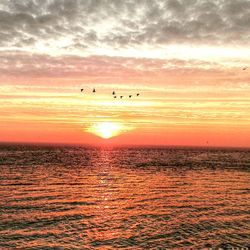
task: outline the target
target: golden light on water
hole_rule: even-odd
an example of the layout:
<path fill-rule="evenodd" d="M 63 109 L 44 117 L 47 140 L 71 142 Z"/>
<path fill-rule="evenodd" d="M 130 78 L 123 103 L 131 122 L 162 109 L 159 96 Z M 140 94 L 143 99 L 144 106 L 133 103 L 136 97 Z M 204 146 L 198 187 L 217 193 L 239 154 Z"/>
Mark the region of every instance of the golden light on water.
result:
<path fill-rule="evenodd" d="M 87 132 L 89 132 L 98 136 L 102 138 L 107 139 L 111 138 L 120 134 L 126 130 L 124 125 L 114 122 L 100 122 L 93 124 L 89 129 L 88 127 Z"/>

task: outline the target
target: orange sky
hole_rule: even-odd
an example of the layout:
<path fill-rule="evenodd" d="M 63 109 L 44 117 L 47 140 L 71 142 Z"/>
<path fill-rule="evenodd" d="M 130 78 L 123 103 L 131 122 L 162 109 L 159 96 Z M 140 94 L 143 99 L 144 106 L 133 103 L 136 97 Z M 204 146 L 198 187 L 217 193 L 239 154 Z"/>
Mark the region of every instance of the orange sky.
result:
<path fill-rule="evenodd" d="M 0 6 L 4 37 L 0 38 L 0 142 L 35 142 L 101 144 L 185 145 L 231 146 L 250 147 L 250 68 L 243 71 L 250 63 L 249 29 L 245 26 L 245 11 L 250 9 L 249 1 L 215 1 L 212 5 L 211 1 L 197 1 L 193 4 L 187 5 L 185 1 L 161 1 L 134 3 L 128 1 L 116 2 L 111 0 L 105 5 L 92 1 L 70 1 L 68 6 L 63 2 L 46 1 L 39 3 L 31 1 L 24 1 L 19 4 L 10 0 Z M 124 99 L 114 99 L 112 95 L 113 90 Z M 94 86 L 97 92 L 91 93 Z M 106 140 L 100 137 L 111 137 Z M 79 91 L 84 87 L 84 93 Z M 130 100 L 127 95 L 133 95 Z M 218 20 L 214 24 L 211 20 Z M 140 96 L 134 97 L 139 92 Z"/>

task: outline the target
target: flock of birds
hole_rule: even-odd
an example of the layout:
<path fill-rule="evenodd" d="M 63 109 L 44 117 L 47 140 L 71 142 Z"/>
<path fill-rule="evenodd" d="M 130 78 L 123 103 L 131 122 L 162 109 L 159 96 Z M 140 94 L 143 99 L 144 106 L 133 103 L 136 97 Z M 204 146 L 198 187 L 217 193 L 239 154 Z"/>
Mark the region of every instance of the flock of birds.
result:
<path fill-rule="evenodd" d="M 118 96 L 114 90 L 112 93 L 113 98 L 119 98 L 120 97 L 121 100 L 124 96 L 123 95 L 119 96 Z M 247 70 L 248 68 L 249 67 L 246 67 L 242 68 L 242 70 Z M 96 91 L 96 90 L 94 87 L 92 91 L 94 94 Z M 138 97 L 140 94 L 141 93 L 137 93 L 134 95 Z M 82 92 L 85 90 L 82 88 L 79 90 Z M 132 98 L 133 95 L 128 95 L 129 98 Z"/>
<path fill-rule="evenodd" d="M 117 96 L 116 92 L 114 90 L 112 93 L 113 98 L 121 97 L 119 98 L 121 99 L 125 96 L 120 95 L 122 96 Z M 134 95 L 138 97 L 140 94 L 141 93 L 137 93 Z M 92 92 L 95 93 L 96 91 L 94 87 Z M 82 92 L 85 90 L 82 88 L 79 90 Z M 130 95 L 127 97 L 132 98 L 133 95 Z"/>

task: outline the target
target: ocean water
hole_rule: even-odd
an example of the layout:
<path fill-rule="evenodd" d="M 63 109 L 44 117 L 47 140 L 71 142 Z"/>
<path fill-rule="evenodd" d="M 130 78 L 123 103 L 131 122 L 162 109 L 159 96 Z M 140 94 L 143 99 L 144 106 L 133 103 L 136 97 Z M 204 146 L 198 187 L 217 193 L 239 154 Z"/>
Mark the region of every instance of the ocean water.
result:
<path fill-rule="evenodd" d="M 0 145 L 0 249 L 117 249 L 238 249 L 249 249 L 250 240 L 250 150 L 230 149 L 174 148 L 103 148 L 28 146 Z"/>

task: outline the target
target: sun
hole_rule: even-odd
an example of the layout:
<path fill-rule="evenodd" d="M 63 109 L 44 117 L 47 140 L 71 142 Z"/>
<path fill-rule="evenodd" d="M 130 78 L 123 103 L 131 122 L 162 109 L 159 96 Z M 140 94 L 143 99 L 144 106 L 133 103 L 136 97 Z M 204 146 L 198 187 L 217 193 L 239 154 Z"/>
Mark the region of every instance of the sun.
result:
<path fill-rule="evenodd" d="M 124 132 L 124 126 L 121 125 L 121 124 L 113 122 L 101 122 L 93 124 L 90 128 L 87 129 L 88 133 L 89 132 L 101 137 L 101 138 L 108 139 L 120 134 L 123 130 Z"/>

